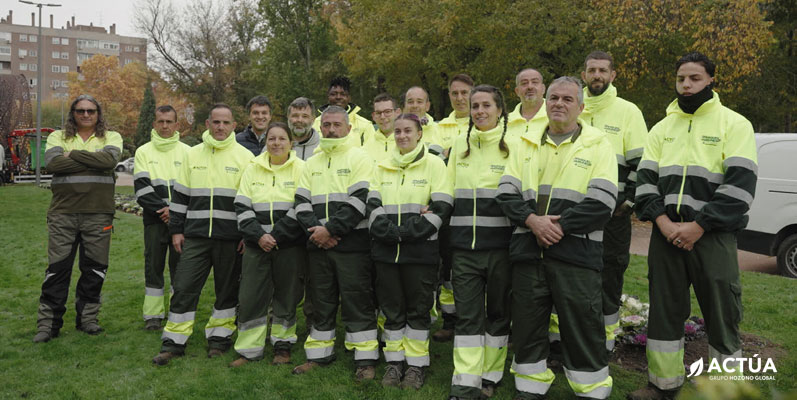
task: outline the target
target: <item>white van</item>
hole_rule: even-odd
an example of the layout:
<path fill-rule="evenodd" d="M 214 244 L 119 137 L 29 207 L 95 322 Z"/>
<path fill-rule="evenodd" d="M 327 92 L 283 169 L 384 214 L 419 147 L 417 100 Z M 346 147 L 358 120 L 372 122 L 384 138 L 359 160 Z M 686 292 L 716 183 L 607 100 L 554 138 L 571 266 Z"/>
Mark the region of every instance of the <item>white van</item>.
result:
<path fill-rule="evenodd" d="M 738 249 L 766 255 L 776 255 L 778 268 L 782 275 L 797 278 L 797 134 L 776 134 L 756 134 L 758 158 L 758 178 L 754 202 L 748 214 L 750 218 L 747 227 L 738 235 Z"/>

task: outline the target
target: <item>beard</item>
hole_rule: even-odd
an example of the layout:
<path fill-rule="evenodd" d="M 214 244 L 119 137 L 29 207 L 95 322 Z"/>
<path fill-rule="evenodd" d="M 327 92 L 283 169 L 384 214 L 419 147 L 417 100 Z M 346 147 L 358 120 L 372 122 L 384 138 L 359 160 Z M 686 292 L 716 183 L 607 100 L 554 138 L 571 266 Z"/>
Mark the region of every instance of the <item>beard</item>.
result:
<path fill-rule="evenodd" d="M 601 86 L 597 87 L 594 87 L 593 84 L 588 85 L 588 90 L 592 96 L 598 96 L 602 94 L 607 90 L 608 86 L 609 85 L 601 81 L 593 81 L 593 83 L 601 83 Z"/>

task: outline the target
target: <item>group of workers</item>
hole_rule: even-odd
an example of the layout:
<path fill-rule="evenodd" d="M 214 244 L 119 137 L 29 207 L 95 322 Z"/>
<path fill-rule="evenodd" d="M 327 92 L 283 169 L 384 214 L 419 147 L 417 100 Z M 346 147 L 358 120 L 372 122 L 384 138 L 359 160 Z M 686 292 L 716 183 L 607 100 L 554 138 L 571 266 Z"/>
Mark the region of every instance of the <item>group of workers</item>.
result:
<path fill-rule="evenodd" d="M 560 367 L 577 397 L 607 399 L 613 387 L 607 364 L 618 332 L 623 276 L 629 262 L 632 211 L 643 221 L 654 221 L 648 260 L 651 309 L 647 347 L 650 384 L 628 395 L 634 399 L 673 398 L 684 383 L 684 322 L 690 313 L 689 286 L 693 286 L 704 315 L 712 360 L 739 357 L 740 285 L 734 234 L 745 226 L 756 183 L 756 156 L 752 126 L 745 118 L 722 105 L 714 87 L 715 64 L 702 53 L 688 53 L 676 62 L 676 98 L 649 134 L 641 110 L 616 94 L 614 60 L 599 50 L 587 55 L 580 79 L 563 75 L 546 86 L 538 69 L 524 69 L 516 75 L 517 108 L 508 111 L 500 88 L 477 84 L 466 74 L 455 75 L 448 84 L 453 113 L 439 122 L 432 121 L 428 92 L 419 86 L 408 89 L 400 102 L 385 93 L 374 98 L 371 123 L 351 101 L 349 79 L 335 77 L 328 89 L 328 104 L 316 109 L 308 98 L 296 98 L 287 108 L 287 123 L 271 122 L 272 105 L 266 96 L 255 96 L 247 105 L 250 125 L 236 135 L 233 111 L 224 103 L 211 106 L 201 144 L 190 147 L 179 141 L 176 110 L 167 105 L 157 108 L 150 142 L 136 150 L 134 180 L 137 200 L 143 207 L 146 291 L 143 308 L 145 329 L 162 331 L 162 347 L 152 361 L 161 366 L 182 355 L 193 330 L 200 293 L 213 268 L 216 301 L 205 329 L 209 357 L 219 357 L 232 347 L 240 356 L 229 365 L 237 368 L 265 357 L 267 339 L 273 346 L 273 364 L 290 364 L 292 347 L 297 341 L 297 309 L 302 307 L 307 320 L 306 361 L 292 369 L 297 375 L 334 362 L 338 308 L 345 328 L 345 349 L 353 351 L 356 381 L 374 379 L 381 348 L 386 365 L 382 385 L 420 389 L 430 363 L 429 340 L 453 340 L 453 370 L 450 398 L 490 398 L 503 378 L 510 340 L 514 357 L 510 368 L 518 399 L 544 398 Z M 99 334 L 100 291 L 107 271 L 113 212 L 114 168 L 121 152 L 121 135 L 107 129 L 97 100 L 83 94 L 72 103 L 66 129 L 49 135 L 45 156 L 54 194 L 48 215 L 49 263 L 42 288 L 35 343 L 55 338 L 61 329 L 74 257 L 80 250 L 76 327 L 89 334 Z M 168 263 L 172 293 L 166 314 L 164 272 Z M 442 312 L 442 328 L 429 334 L 438 304 Z"/>

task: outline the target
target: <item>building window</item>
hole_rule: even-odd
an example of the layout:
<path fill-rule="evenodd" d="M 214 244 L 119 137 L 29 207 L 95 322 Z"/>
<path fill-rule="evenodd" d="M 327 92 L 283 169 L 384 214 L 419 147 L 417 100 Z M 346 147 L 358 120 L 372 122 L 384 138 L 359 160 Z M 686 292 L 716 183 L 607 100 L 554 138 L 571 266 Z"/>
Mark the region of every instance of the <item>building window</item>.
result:
<path fill-rule="evenodd" d="M 20 42 L 27 42 L 28 40 L 28 35 L 24 34 L 20 34 L 19 38 Z"/>
<path fill-rule="evenodd" d="M 67 38 L 62 38 L 60 39 L 61 45 L 69 45 L 69 39 Z"/>
<path fill-rule="evenodd" d="M 4 40 L 8 42 L 12 42 L 12 36 L 11 32 L 0 32 L 0 40 Z"/>
<path fill-rule="evenodd" d="M 61 66 L 61 73 L 68 73 L 70 69 L 69 66 Z"/>
<path fill-rule="evenodd" d="M 68 81 L 64 80 L 62 81 L 61 82 L 61 87 L 67 88 L 68 86 Z"/>
<path fill-rule="evenodd" d="M 23 49 L 18 49 L 18 54 L 19 58 L 23 58 L 27 56 L 27 50 Z"/>
<path fill-rule="evenodd" d="M 11 47 L 9 46 L 0 46 L 0 55 L 10 55 L 11 53 Z"/>
<path fill-rule="evenodd" d="M 37 79 L 35 78 L 31 78 L 29 81 L 29 86 L 34 87 L 37 85 Z"/>
<path fill-rule="evenodd" d="M 31 57 L 37 57 L 37 50 L 28 50 L 28 56 Z"/>
<path fill-rule="evenodd" d="M 110 50 L 117 50 L 119 49 L 119 45 L 118 43 L 110 42 L 105 42 L 101 41 L 100 43 L 100 47 L 103 49 Z"/>
<path fill-rule="evenodd" d="M 98 41 L 96 40 L 81 39 L 77 39 L 77 43 L 78 49 L 91 48 L 97 48 L 98 46 Z"/>
<path fill-rule="evenodd" d="M 125 45 L 125 51 L 127 52 L 131 52 L 132 50 L 132 46 L 127 45 L 126 47 Z"/>
<path fill-rule="evenodd" d="M 63 59 L 69 59 L 69 53 L 67 52 L 61 52 L 60 54 L 60 58 Z"/>
<path fill-rule="evenodd" d="M 52 88 L 56 89 L 60 87 L 60 80 L 53 80 L 52 83 Z"/>
<path fill-rule="evenodd" d="M 31 63 L 33 64 L 28 64 L 29 71 L 37 71 L 38 69 L 38 64 L 35 64 Z"/>
<path fill-rule="evenodd" d="M 37 39 L 37 35 L 29 35 L 28 38 L 29 38 L 29 42 L 37 42 L 38 38 Z"/>
<path fill-rule="evenodd" d="M 56 65 L 54 65 L 51 67 L 51 71 L 54 73 L 60 73 L 60 66 Z"/>
<path fill-rule="evenodd" d="M 52 58 L 55 59 L 60 59 L 60 52 L 56 51 L 53 51 L 52 54 Z"/>
<path fill-rule="evenodd" d="M 136 46 L 133 49 L 134 52 L 140 52 L 140 47 Z"/>
<path fill-rule="evenodd" d="M 27 71 L 28 67 L 28 64 L 24 63 L 23 63 L 19 65 L 19 69 L 22 71 Z"/>
<path fill-rule="evenodd" d="M 60 44 L 60 38 L 56 37 L 53 37 L 52 40 L 52 44 L 56 45 Z"/>
<path fill-rule="evenodd" d="M 135 61 L 131 59 L 125 59 L 124 64 L 125 65 L 129 64 Z"/>
<path fill-rule="evenodd" d="M 37 93 L 35 92 L 30 92 L 30 99 L 35 100 L 37 99 Z"/>

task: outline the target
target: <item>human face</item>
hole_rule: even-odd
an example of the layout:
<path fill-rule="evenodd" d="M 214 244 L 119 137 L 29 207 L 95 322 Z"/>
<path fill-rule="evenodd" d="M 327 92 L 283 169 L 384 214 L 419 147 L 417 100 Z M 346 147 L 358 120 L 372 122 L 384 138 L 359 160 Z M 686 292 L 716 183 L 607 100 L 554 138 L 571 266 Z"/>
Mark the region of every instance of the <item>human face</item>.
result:
<path fill-rule="evenodd" d="M 176 123 L 176 113 L 169 111 L 163 113 L 156 111 L 155 114 L 155 120 L 153 123 L 153 129 L 155 129 L 159 136 L 166 139 L 172 137 L 175 131 Z"/>
<path fill-rule="evenodd" d="M 397 112 L 398 109 L 394 109 L 392 101 L 383 101 L 381 102 L 374 103 L 374 110 L 372 113 L 372 117 L 379 127 L 381 132 L 386 135 L 390 134 L 393 130 L 393 123 L 395 119 L 399 114 Z"/>
<path fill-rule="evenodd" d="M 431 105 L 425 91 L 420 88 L 413 88 L 408 90 L 405 96 L 405 106 L 404 111 L 414 114 L 420 118 L 424 117 L 429 110 Z"/>
<path fill-rule="evenodd" d="M 603 93 L 607 89 L 609 84 L 612 83 L 616 76 L 616 72 L 611 67 L 609 60 L 597 59 L 591 59 L 586 62 L 586 70 L 582 72 L 581 76 L 588 88 L 590 95 L 597 96 Z"/>
<path fill-rule="evenodd" d="M 453 81 L 449 87 L 449 96 L 451 104 L 455 111 L 455 115 L 460 118 L 467 116 L 470 108 L 469 98 L 472 87 L 463 82 L 457 81 Z"/>
<path fill-rule="evenodd" d="M 470 99 L 471 106 L 470 113 L 475 127 L 482 131 L 487 131 L 496 127 L 497 123 L 502 111 L 497 105 L 491 93 L 481 92 L 475 92 Z"/>
<path fill-rule="evenodd" d="M 74 117 L 79 129 L 94 129 L 98 121 L 98 108 L 94 103 L 88 100 L 81 100 L 75 105 L 74 112 Z"/>
<path fill-rule="evenodd" d="M 311 132 L 313 120 L 314 120 L 312 110 L 310 107 L 296 108 L 289 107 L 288 125 L 295 137 L 302 137 Z"/>
<path fill-rule="evenodd" d="M 395 121 L 394 138 L 398 149 L 401 154 L 406 154 L 415 149 L 422 136 L 422 132 L 418 130 L 414 121 L 403 119 Z"/>
<path fill-rule="evenodd" d="M 350 96 L 348 92 L 343 88 L 339 86 L 332 86 L 328 92 L 328 103 L 331 105 L 335 105 L 347 109 L 350 102 Z"/>
<path fill-rule="evenodd" d="M 321 122 L 321 130 L 324 138 L 342 138 L 347 136 L 351 128 L 349 124 L 346 120 L 346 116 L 341 113 L 332 113 L 328 114 L 323 114 Z"/>
<path fill-rule="evenodd" d="M 515 89 L 516 95 L 524 102 L 532 102 L 536 104 L 540 103 L 544 97 L 545 87 L 541 74 L 537 71 L 532 69 L 528 69 L 521 72 L 517 77 L 517 85 Z"/>
<path fill-rule="evenodd" d="M 699 92 L 711 83 L 713 82 L 713 78 L 706 72 L 705 67 L 701 64 L 693 62 L 682 64 L 677 72 L 676 81 L 676 89 L 678 94 L 685 96 L 690 96 Z"/>
<path fill-rule="evenodd" d="M 288 134 L 282 127 L 273 127 L 267 132 L 266 139 L 266 145 L 268 153 L 271 155 L 272 162 L 285 159 L 291 150 L 292 144 Z"/>
<path fill-rule="evenodd" d="M 249 119 L 253 129 L 256 133 L 261 134 L 265 132 L 271 120 L 270 106 L 266 105 L 261 105 L 253 104 L 249 112 Z"/>
<path fill-rule="evenodd" d="M 546 108 L 550 127 L 558 133 L 565 133 L 572 129 L 577 122 L 579 116 L 585 105 L 579 104 L 578 95 L 579 87 L 575 84 L 566 82 L 556 84 L 549 87 L 548 96 L 546 102 Z"/>
<path fill-rule="evenodd" d="M 233 119 L 232 112 L 226 108 L 217 108 L 211 111 L 210 117 L 206 121 L 206 127 L 210 132 L 214 139 L 221 141 L 225 140 L 233 131 L 236 127 L 236 123 Z"/>

